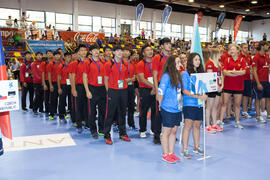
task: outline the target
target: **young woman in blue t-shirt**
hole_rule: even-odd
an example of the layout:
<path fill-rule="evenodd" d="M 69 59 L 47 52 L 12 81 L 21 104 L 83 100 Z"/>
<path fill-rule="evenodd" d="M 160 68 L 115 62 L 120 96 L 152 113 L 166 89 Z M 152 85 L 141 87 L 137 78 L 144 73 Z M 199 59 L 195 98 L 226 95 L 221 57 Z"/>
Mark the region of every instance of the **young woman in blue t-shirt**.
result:
<path fill-rule="evenodd" d="M 202 64 L 201 56 L 197 53 L 191 53 L 188 58 L 187 65 L 187 70 L 182 73 L 182 79 L 183 85 L 182 89 L 183 95 L 183 107 L 184 121 L 183 136 L 182 134 L 183 140 L 183 145 L 182 154 L 184 158 L 190 159 L 192 157 L 191 156 L 188 151 L 188 144 L 190 132 L 193 127 L 193 135 L 194 145 L 193 152 L 202 155 L 204 154 L 204 151 L 200 148 L 199 144 L 200 134 L 200 128 L 201 122 L 203 119 L 203 110 L 202 103 L 200 103 L 200 101 L 204 101 L 207 99 L 207 95 L 198 95 L 194 93 L 195 89 L 195 87 L 192 83 L 190 74 L 195 73 L 203 73 L 204 71 Z"/>
<path fill-rule="evenodd" d="M 181 65 L 180 58 L 176 56 L 170 56 L 166 62 L 163 69 L 163 74 L 159 85 L 158 94 L 158 100 L 159 102 L 162 120 L 163 130 L 162 138 L 161 142 L 163 151 L 163 155 L 162 159 L 169 163 L 174 163 L 181 160 L 174 153 L 174 149 L 176 138 L 176 133 L 182 119 L 181 110 L 181 93 L 182 81 L 181 76 L 179 71 Z"/>

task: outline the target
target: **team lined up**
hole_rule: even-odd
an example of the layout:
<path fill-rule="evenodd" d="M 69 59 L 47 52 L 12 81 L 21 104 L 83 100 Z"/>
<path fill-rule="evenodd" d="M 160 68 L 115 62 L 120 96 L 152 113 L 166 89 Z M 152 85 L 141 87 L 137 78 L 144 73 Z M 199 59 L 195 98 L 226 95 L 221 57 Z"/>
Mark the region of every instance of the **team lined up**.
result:
<path fill-rule="evenodd" d="M 194 53 L 188 54 L 188 58 L 183 55 L 175 57 L 171 49 L 171 39 L 165 38 L 160 41 L 161 51 L 154 56 L 154 52 L 151 46 L 146 44 L 141 50 L 141 57 L 139 58 L 137 53 L 119 45 L 104 47 L 104 58 L 100 58 L 100 47 L 93 45 L 88 50 L 84 45 L 80 45 L 73 54 L 66 53 L 63 55 L 61 51 L 51 52 L 46 53 L 47 59 L 43 62 L 43 56 L 41 52 L 36 53 L 36 61 L 31 62 L 31 53 L 26 53 L 26 61 L 21 67 L 20 75 L 22 84 L 22 109 L 26 111 L 26 93 L 30 91 L 30 106 L 35 114 L 43 111 L 43 100 L 45 105 L 45 112 L 49 114 L 49 119 L 54 119 L 58 109 L 59 119 L 65 122 L 65 118 L 70 112 L 73 125 L 77 127 L 77 132 L 81 133 L 84 126 L 88 127 L 93 138 L 103 135 L 107 144 L 113 144 L 110 133 L 113 122 L 118 124 L 120 140 L 130 141 L 126 128 L 126 111 L 128 107 L 128 124 L 131 128 L 136 129 L 134 121 L 135 95 L 139 96 L 138 102 L 140 111 L 139 124 L 140 137 L 145 139 L 147 128 L 147 112 L 151 108 L 151 130 L 154 134 L 154 144 L 160 144 L 161 128 L 163 124 L 163 137 L 162 143 L 164 152 L 173 149 L 175 142 L 175 134 L 182 118 L 182 105 L 185 124 L 183 131 L 183 157 L 188 158 L 192 157 L 188 152 L 188 142 L 190 131 L 193 127 L 194 145 L 194 152 L 203 154 L 203 150 L 199 146 L 200 127 L 203 116 L 202 101 L 207 100 L 206 117 L 207 131 L 213 133 L 217 131 L 223 131 L 224 115 L 230 113 L 232 95 L 234 102 L 236 127 L 241 129 L 244 127 L 239 123 L 240 115 L 240 106 L 243 98 L 243 116 L 248 117 L 247 108 L 248 102 L 253 93 L 255 100 L 257 121 L 266 122 L 260 114 L 260 109 L 266 109 L 260 105 L 265 101 L 269 119 L 270 115 L 269 55 L 266 53 L 269 45 L 265 42 L 259 43 L 258 52 L 252 60 L 248 53 L 248 46 L 242 43 L 241 48 L 235 44 L 231 44 L 227 53 L 222 54 L 220 50 L 207 47 L 204 51 L 205 71 L 199 54 Z M 197 95 L 192 92 L 190 74 L 205 72 L 217 72 L 219 91 L 205 95 Z M 171 84 L 176 81 L 170 68 L 177 65 L 178 77 L 179 86 Z M 165 154 L 164 158 L 172 161 L 172 157 Z M 172 59 L 173 65 L 169 65 L 168 59 Z M 33 88 L 35 93 L 33 102 L 31 99 L 33 95 Z M 96 116 L 98 112 L 98 122 L 96 125 Z M 162 78 L 167 86 L 162 83 Z M 167 102 L 163 98 L 167 96 Z M 165 65 L 168 70 L 167 75 Z"/>

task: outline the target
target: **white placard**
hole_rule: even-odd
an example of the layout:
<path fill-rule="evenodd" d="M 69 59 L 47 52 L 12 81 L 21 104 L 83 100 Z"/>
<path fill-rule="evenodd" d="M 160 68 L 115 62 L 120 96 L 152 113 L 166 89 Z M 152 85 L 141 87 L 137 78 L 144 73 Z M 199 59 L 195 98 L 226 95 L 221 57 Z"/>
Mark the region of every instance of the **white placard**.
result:
<path fill-rule="evenodd" d="M 203 94 L 211 92 L 215 92 L 218 91 L 217 78 L 217 73 L 215 72 L 211 73 L 195 73 L 190 75 L 191 83 L 191 93 L 194 94 Z"/>
<path fill-rule="evenodd" d="M 19 102 L 18 85 L 18 81 L 16 80 L 1 80 L 0 83 L 0 112 L 4 112 L 8 111 L 19 110 Z"/>

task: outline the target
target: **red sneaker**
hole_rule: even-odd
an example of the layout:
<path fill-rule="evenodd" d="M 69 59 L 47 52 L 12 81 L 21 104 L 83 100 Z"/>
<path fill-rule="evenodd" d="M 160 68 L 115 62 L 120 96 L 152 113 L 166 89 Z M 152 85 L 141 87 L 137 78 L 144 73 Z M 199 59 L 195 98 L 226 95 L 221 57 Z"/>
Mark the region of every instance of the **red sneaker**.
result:
<path fill-rule="evenodd" d="M 173 153 L 169 155 L 172 156 L 170 157 L 176 161 L 174 162 L 180 162 L 178 161 L 182 160 Z"/>
<path fill-rule="evenodd" d="M 176 163 L 176 160 L 172 158 L 168 153 L 167 155 L 163 155 L 162 158 L 162 160 L 166 162 L 171 164 Z"/>
<path fill-rule="evenodd" d="M 105 138 L 106 145 L 107 144 L 112 145 L 113 143 L 111 139 L 111 137 L 109 137 Z"/>
<path fill-rule="evenodd" d="M 217 131 L 210 126 L 208 126 L 207 128 L 206 126 L 206 131 L 210 133 L 215 134 L 216 132 Z"/>
<path fill-rule="evenodd" d="M 126 135 L 122 135 L 124 136 L 120 136 L 120 140 L 121 139 L 125 141 L 129 141 L 128 142 L 132 140 Z"/>
<path fill-rule="evenodd" d="M 217 124 L 213 126 L 212 125 L 212 129 L 216 129 L 215 130 L 220 132 L 223 131 L 223 128 L 220 128 Z"/>

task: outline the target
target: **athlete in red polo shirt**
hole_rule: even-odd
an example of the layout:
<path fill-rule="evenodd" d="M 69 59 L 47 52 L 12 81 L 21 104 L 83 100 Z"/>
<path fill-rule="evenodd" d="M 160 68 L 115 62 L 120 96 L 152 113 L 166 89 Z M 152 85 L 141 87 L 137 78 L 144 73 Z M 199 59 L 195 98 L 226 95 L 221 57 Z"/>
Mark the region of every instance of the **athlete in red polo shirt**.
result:
<path fill-rule="evenodd" d="M 26 52 L 25 55 L 25 62 L 23 63 L 22 64 L 20 68 L 20 80 L 22 84 L 22 110 L 27 112 L 28 110 L 26 107 L 26 98 L 28 91 L 29 93 L 29 100 L 30 104 L 29 108 L 32 109 L 33 107 L 33 94 L 34 96 L 33 80 L 32 76 L 31 65 L 32 61 L 31 54 L 30 52 Z"/>
<path fill-rule="evenodd" d="M 160 128 L 159 130 L 160 123 L 157 119 L 158 110 L 156 106 L 155 94 L 156 92 L 154 87 L 153 76 L 153 64 L 152 60 L 153 56 L 153 50 L 150 45 L 145 45 L 142 49 L 143 59 L 137 64 L 136 68 L 136 72 L 139 83 L 140 103 L 140 116 L 139 120 L 140 130 L 140 137 L 142 138 L 146 138 L 147 124 L 147 113 L 149 108 L 151 108 L 151 129 L 154 133 L 154 143 L 156 144 L 160 144 Z"/>
<path fill-rule="evenodd" d="M 242 44 L 241 45 L 241 51 L 240 56 L 244 58 L 246 62 L 246 73 L 244 77 L 244 88 L 243 95 L 242 112 L 242 116 L 245 118 L 251 118 L 247 111 L 248 111 L 248 103 L 249 99 L 251 102 L 252 92 L 252 81 L 251 83 L 252 75 L 251 56 L 249 55 L 248 44 L 244 43 Z"/>
<path fill-rule="evenodd" d="M 71 61 L 71 54 L 69 53 L 65 53 L 64 56 L 64 63 L 59 66 L 57 75 L 58 75 L 57 83 L 58 87 L 59 100 L 59 104 L 58 108 L 59 112 L 59 117 L 64 123 L 66 122 L 65 117 L 68 117 L 67 114 L 65 106 L 67 105 L 66 100 L 68 97 L 68 109 L 70 112 L 71 108 L 71 89 L 68 68 Z"/>
<path fill-rule="evenodd" d="M 158 93 L 158 86 L 161 79 L 163 67 L 165 63 L 171 52 L 171 40 L 168 38 L 164 38 L 160 40 L 160 45 L 162 49 L 160 54 L 155 55 L 153 59 L 153 74 L 154 86 L 156 93 L 157 96 Z M 156 141 L 159 145 L 160 143 L 160 138 L 159 136 L 161 132 L 161 118 L 160 111 L 156 111 L 156 120 L 158 125 L 155 133 L 155 143 Z M 156 109 L 158 109 L 158 102 L 157 100 L 156 102 Z M 158 97 L 156 96 L 156 101 Z"/>
<path fill-rule="evenodd" d="M 87 53 L 87 49 L 85 45 L 79 45 L 78 49 L 78 53 L 79 59 L 74 61 L 69 65 L 70 69 L 69 74 L 70 72 L 71 90 L 73 97 L 74 95 L 76 121 L 77 131 L 79 134 L 82 133 L 82 121 L 87 122 L 87 102 L 85 89 L 83 83 L 83 73 L 84 65 L 88 60 L 86 57 Z"/>
<path fill-rule="evenodd" d="M 92 56 L 93 57 L 84 63 L 83 76 L 83 81 L 87 99 L 88 123 L 92 137 L 96 140 L 98 138 L 98 134 L 103 135 L 104 124 L 104 120 L 106 111 L 106 90 L 104 84 L 104 65 L 99 57 L 99 53 L 100 49 L 97 45 L 92 45 L 89 50 Z M 96 120 L 96 107 L 98 105 L 98 131 L 97 133 Z"/>
<path fill-rule="evenodd" d="M 51 50 L 47 50 L 46 52 L 47 60 L 42 62 L 40 69 L 42 73 L 42 82 L 44 93 L 45 112 L 48 113 L 49 113 L 49 98 L 50 92 L 48 88 L 49 87 L 48 76 L 48 71 L 47 73 L 48 66 L 50 62 L 53 62 L 53 52 Z"/>
<path fill-rule="evenodd" d="M 131 53 L 129 48 L 128 47 L 124 47 L 123 50 L 123 59 L 128 65 L 128 77 L 131 81 L 128 84 L 128 105 L 127 103 L 128 109 L 128 125 L 130 129 L 136 131 L 137 129 L 135 126 L 134 118 L 134 114 L 135 98 L 135 91 L 134 87 L 135 75 L 135 71 L 134 64 L 130 61 L 130 57 Z"/>
<path fill-rule="evenodd" d="M 58 95 L 57 78 L 57 74 L 59 67 L 61 64 L 61 54 L 59 51 L 55 51 L 54 53 L 54 57 L 55 61 L 49 63 L 47 70 L 48 74 L 48 79 L 50 92 L 49 109 L 50 114 L 49 115 L 49 119 L 54 119 L 54 115 L 57 113 L 58 101 Z"/>
<path fill-rule="evenodd" d="M 239 46 L 235 44 L 231 44 L 229 47 L 229 54 L 232 56 L 227 58 L 224 62 L 223 73 L 224 77 L 223 98 L 223 103 L 221 109 L 221 113 L 220 120 L 223 121 L 227 105 L 232 94 L 234 97 L 235 119 L 236 122 L 235 127 L 243 130 L 243 126 L 239 123 L 240 110 L 240 106 L 242 98 L 242 94 L 244 89 L 244 76 L 246 72 L 246 63 L 244 58 L 239 55 L 240 51 L 240 47 Z"/>
<path fill-rule="evenodd" d="M 269 56 L 266 52 L 268 51 L 269 46 L 267 42 L 260 42 L 258 46 L 258 52 L 254 57 L 252 61 L 253 77 L 253 88 L 255 99 L 255 101 L 257 121 L 265 123 L 265 119 L 261 116 L 260 107 L 261 102 L 262 98 L 265 98 L 266 102 L 267 115 L 267 119 L 270 120 L 270 94 L 269 75 L 270 61 Z"/>
<path fill-rule="evenodd" d="M 113 51 L 114 57 L 113 59 L 105 64 L 105 85 L 107 92 L 107 100 L 106 113 L 104 127 L 104 136 L 106 144 L 113 144 L 110 133 L 113 119 L 116 111 L 118 111 L 119 119 L 118 117 L 118 122 L 120 139 L 126 141 L 130 141 L 130 139 L 127 135 L 126 130 L 126 122 L 125 118 L 127 103 L 127 91 L 128 83 L 131 82 L 128 75 L 128 69 L 127 64 L 122 59 L 122 49 L 120 45 L 119 46 L 115 46 Z"/>
<path fill-rule="evenodd" d="M 39 109 L 39 112 L 43 112 L 43 98 L 42 83 L 42 79 L 41 75 L 40 66 L 42 62 L 42 60 L 43 54 L 41 52 L 37 52 L 36 55 L 36 61 L 35 61 L 31 64 L 31 68 L 33 77 L 33 84 L 35 95 L 33 103 L 33 111 L 36 116 L 38 114 L 37 110 Z"/>

